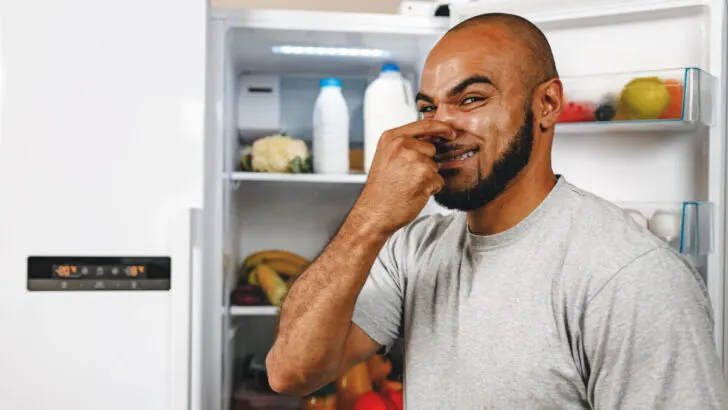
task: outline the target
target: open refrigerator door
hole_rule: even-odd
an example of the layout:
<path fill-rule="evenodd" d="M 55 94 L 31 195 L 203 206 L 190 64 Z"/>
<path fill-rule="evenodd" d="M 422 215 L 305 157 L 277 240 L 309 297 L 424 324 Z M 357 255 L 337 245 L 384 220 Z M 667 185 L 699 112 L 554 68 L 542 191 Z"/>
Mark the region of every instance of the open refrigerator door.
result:
<path fill-rule="evenodd" d="M 582 2 L 567 0 L 549 2 L 484 0 L 450 6 L 451 27 L 472 16 L 490 12 L 503 12 L 521 15 L 535 23 L 545 34 L 551 45 L 562 82 L 567 103 L 556 130 L 553 152 L 553 167 L 573 183 L 619 205 L 638 222 L 686 256 L 705 279 L 714 312 L 716 346 L 724 362 L 726 356 L 725 289 L 726 97 L 726 6 L 723 0 L 613 1 Z"/>

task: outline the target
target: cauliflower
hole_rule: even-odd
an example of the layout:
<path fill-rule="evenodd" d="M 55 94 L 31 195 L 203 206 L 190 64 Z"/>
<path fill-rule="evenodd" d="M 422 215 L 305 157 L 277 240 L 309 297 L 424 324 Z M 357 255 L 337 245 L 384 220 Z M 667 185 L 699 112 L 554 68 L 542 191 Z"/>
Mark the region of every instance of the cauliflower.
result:
<path fill-rule="evenodd" d="M 281 172 L 283 173 L 291 171 L 291 162 L 299 157 L 301 161 L 306 161 L 309 155 L 307 146 L 304 141 L 280 135 L 275 135 L 266 137 L 257 140 L 253 143 L 251 153 L 253 170 L 260 172 Z"/>

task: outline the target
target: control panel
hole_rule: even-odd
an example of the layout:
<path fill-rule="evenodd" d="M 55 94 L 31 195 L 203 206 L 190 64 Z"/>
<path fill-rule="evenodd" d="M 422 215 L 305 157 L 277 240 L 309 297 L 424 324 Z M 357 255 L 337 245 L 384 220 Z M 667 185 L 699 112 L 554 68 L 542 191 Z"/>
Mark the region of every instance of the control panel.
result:
<path fill-rule="evenodd" d="M 171 290 L 171 259 L 167 257 L 84 257 L 62 256 L 32 256 L 28 258 L 27 285 L 29 291 L 132 291 Z"/>

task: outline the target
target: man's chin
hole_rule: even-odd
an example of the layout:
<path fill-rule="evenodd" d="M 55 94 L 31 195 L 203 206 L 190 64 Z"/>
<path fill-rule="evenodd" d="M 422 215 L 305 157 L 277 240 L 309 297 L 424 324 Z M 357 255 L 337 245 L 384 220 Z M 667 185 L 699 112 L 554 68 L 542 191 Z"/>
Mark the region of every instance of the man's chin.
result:
<path fill-rule="evenodd" d="M 451 210 L 470 211 L 482 208 L 485 204 L 482 200 L 478 200 L 473 194 L 472 189 L 458 189 L 452 188 L 446 185 L 442 190 L 434 195 L 435 201 L 441 206 Z"/>

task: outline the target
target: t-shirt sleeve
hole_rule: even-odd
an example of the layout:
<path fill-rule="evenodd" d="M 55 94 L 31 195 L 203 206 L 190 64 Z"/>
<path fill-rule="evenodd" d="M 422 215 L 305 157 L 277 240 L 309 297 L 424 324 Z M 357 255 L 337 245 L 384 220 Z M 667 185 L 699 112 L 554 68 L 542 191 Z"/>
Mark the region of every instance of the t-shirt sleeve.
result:
<path fill-rule="evenodd" d="M 588 399 L 594 409 L 644 409 L 648 408 L 671 409 L 728 409 L 728 394 L 714 340 L 712 309 L 702 281 L 678 256 L 665 249 L 655 249 L 632 262 L 617 273 L 594 295 L 586 308 L 584 322 L 584 346 L 590 370 L 587 383 Z"/>
<path fill-rule="evenodd" d="M 401 261 L 398 257 L 397 250 L 400 244 L 402 232 L 398 231 L 390 238 L 382 249 L 374 262 L 367 279 L 357 299 L 351 321 L 363 330 L 372 339 L 389 350 L 400 334 L 403 314 L 404 282 L 401 270 Z"/>

